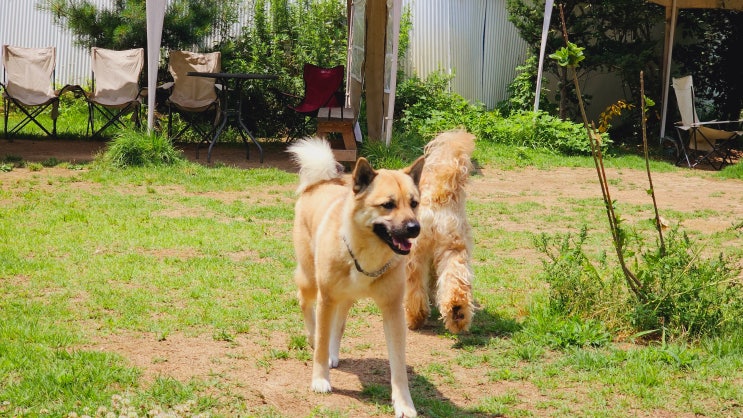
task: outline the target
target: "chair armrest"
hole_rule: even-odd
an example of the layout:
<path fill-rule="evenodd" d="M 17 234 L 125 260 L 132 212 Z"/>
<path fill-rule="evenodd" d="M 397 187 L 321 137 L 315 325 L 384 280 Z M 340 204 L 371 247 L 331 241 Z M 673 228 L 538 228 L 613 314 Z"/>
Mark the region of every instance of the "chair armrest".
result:
<path fill-rule="evenodd" d="M 66 85 L 56 92 L 58 97 L 68 92 L 72 93 L 76 98 L 83 97 L 87 99 L 88 95 L 83 88 L 79 85 Z"/>
<path fill-rule="evenodd" d="M 174 82 L 167 82 L 157 86 L 157 89 L 164 90 L 169 90 L 173 88 Z"/>
<path fill-rule="evenodd" d="M 278 101 L 284 106 L 293 106 L 301 102 L 302 97 L 297 95 L 286 92 L 281 91 L 275 88 L 268 88 L 268 90 L 272 92 L 277 98 Z"/>
<path fill-rule="evenodd" d="M 711 120 L 713 121 L 697 122 L 692 124 L 691 126 L 694 127 L 710 125 L 715 125 L 736 124 L 742 124 L 743 120 L 725 120 L 727 121 Z"/>

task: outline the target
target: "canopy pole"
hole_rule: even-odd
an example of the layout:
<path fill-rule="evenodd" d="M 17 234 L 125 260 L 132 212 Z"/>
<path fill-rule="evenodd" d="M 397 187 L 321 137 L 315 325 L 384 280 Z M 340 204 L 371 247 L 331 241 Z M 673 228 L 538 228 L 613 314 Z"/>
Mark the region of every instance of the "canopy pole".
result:
<path fill-rule="evenodd" d="M 392 21 L 391 30 L 392 44 L 390 62 L 389 83 L 387 116 L 386 117 L 383 132 L 386 144 L 389 147 L 391 139 L 394 115 L 394 111 L 396 91 L 398 63 L 398 59 L 401 13 L 401 0 L 392 0 L 391 17 Z"/>
<path fill-rule="evenodd" d="M 673 0 L 670 6 L 666 6 L 666 23 L 667 27 L 666 34 L 666 41 L 664 49 L 663 72 L 663 83 L 662 94 L 663 96 L 661 118 L 660 136 L 659 141 L 662 141 L 665 136 L 666 130 L 666 124 L 668 109 L 668 101 L 670 86 L 670 77 L 676 24 L 678 15 L 677 0 Z M 670 18 L 670 28 L 668 27 Z"/>
<path fill-rule="evenodd" d="M 551 16 L 553 8 L 553 4 L 554 0 L 547 0 L 545 3 L 545 8 L 544 12 L 543 25 L 540 48 L 536 86 L 534 105 L 534 112 L 539 111 L 539 101 L 541 94 L 541 88 L 543 72 L 543 66 L 546 47 L 546 43 L 549 30 L 549 26 L 551 21 Z"/>
<path fill-rule="evenodd" d="M 154 124 L 154 114 L 156 102 L 156 92 L 157 76 L 159 64 L 160 48 L 162 37 L 162 33 L 164 18 L 166 7 L 166 0 L 146 0 L 146 7 L 147 31 L 147 102 L 148 109 L 147 113 L 147 125 L 148 133 L 152 131 Z"/>

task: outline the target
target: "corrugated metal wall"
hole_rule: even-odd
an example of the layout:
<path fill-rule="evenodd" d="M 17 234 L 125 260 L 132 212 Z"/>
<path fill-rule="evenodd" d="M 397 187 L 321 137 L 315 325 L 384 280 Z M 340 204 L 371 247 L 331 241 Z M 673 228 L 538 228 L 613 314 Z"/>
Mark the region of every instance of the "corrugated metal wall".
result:
<path fill-rule="evenodd" d="M 38 6 L 39 0 L 0 0 L 0 45 L 7 44 L 17 46 L 34 48 L 56 46 L 57 50 L 56 83 L 60 85 L 69 84 L 85 84 L 90 78 L 90 54 L 89 50 L 76 46 L 72 34 L 67 30 L 53 23 L 53 17 L 49 12 L 40 10 Z M 233 26 L 232 33 L 238 34 L 242 26 L 250 17 L 243 9 L 239 12 L 241 22 Z M 113 7 L 115 0 L 86 0 L 97 7 Z M 216 42 L 216 37 L 210 40 Z"/>
<path fill-rule="evenodd" d="M 515 68 L 525 60 L 526 44 L 519 36 L 517 29 L 509 22 L 506 9 L 506 0 L 403 0 L 404 7 L 409 7 L 412 15 L 412 31 L 410 35 L 410 49 L 405 66 L 406 71 L 414 72 L 423 78 L 437 70 L 455 74 L 451 89 L 469 100 L 482 102 L 490 108 L 500 101 L 507 98 L 507 87 L 516 75 Z"/>
<path fill-rule="evenodd" d="M 74 45 L 71 33 L 54 24 L 50 14 L 38 9 L 36 0 L 0 0 L 0 45 L 6 44 L 23 47 L 36 48 L 55 46 L 57 50 L 56 80 L 58 84 L 83 84 L 90 76 L 90 53 Z M 106 6 L 112 4 L 114 0 L 88 0 L 97 6 Z"/>

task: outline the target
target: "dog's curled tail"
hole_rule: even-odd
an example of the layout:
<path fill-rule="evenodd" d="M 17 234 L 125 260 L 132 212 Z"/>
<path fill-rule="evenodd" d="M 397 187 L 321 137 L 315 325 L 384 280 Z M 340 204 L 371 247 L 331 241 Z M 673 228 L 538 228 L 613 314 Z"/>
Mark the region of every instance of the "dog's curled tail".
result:
<path fill-rule="evenodd" d="M 430 190 L 430 199 L 439 204 L 444 204 L 452 200 L 458 200 L 460 195 L 464 193 L 464 187 L 467 182 L 473 168 L 471 161 L 471 156 L 475 148 L 475 136 L 462 130 L 452 130 L 454 131 L 443 132 L 425 146 L 426 164 L 423 177 L 426 183 L 420 187 Z"/>
<path fill-rule="evenodd" d="M 330 145 L 326 140 L 319 138 L 305 138 L 290 146 L 287 151 L 292 155 L 292 159 L 298 164 L 300 181 L 297 190 L 298 194 L 303 192 L 310 186 L 317 183 L 341 177 L 344 171 L 344 167 L 336 161 Z"/>

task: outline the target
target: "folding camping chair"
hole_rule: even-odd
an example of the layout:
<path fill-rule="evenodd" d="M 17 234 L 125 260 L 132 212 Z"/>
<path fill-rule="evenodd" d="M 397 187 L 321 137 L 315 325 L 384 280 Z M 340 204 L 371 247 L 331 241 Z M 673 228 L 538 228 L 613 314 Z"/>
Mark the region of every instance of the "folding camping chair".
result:
<path fill-rule="evenodd" d="M 54 91 L 54 78 L 56 55 L 56 47 L 38 48 L 26 48 L 4 45 L 2 50 L 4 71 L 3 81 L 0 85 L 3 89 L 4 119 L 4 137 L 8 138 L 9 133 L 13 134 L 17 133 L 27 125 L 34 122 L 47 136 L 56 137 L 56 128 L 59 111 L 59 96 L 62 91 Z M 23 119 L 12 127 L 8 129 L 10 106 L 15 106 L 23 115 Z M 47 109 L 51 109 L 52 126 L 51 131 L 38 119 Z"/>
<path fill-rule="evenodd" d="M 168 138 L 177 139 L 190 129 L 200 134 L 200 142 L 210 142 L 215 130 L 220 114 L 220 104 L 217 89 L 221 87 L 216 84 L 214 78 L 208 78 L 188 76 L 187 72 L 221 72 L 221 52 L 205 53 L 198 53 L 186 51 L 170 51 L 168 69 L 173 78 L 173 82 L 164 84 L 161 88 L 169 90 L 170 94 L 166 102 L 168 114 Z M 180 114 L 185 125 L 177 134 L 173 135 L 173 113 Z M 215 115 L 210 120 L 208 129 L 201 126 L 204 114 L 211 116 L 212 111 Z"/>
<path fill-rule="evenodd" d="M 91 93 L 86 95 L 89 111 L 88 131 L 92 137 L 96 137 L 111 126 L 125 126 L 122 121 L 123 117 L 131 113 L 135 126 L 140 127 L 140 113 L 142 100 L 140 82 L 140 78 L 144 63 L 144 49 L 141 48 L 119 51 L 93 47 L 91 51 L 92 89 Z M 96 131 L 94 122 L 96 113 L 104 119 L 105 123 Z"/>
<path fill-rule="evenodd" d="M 743 120 L 731 121 L 718 121 L 700 122 L 696 110 L 696 104 L 692 76 L 676 77 L 672 82 L 682 120 L 676 123 L 676 127 L 680 150 L 678 163 L 685 161 L 688 167 L 692 168 L 706 162 L 716 170 L 722 169 L 723 165 L 732 163 L 731 156 L 731 150 L 737 139 L 743 135 L 743 131 L 718 129 L 723 126 L 736 126 L 739 130 Z"/>
<path fill-rule="evenodd" d="M 343 65 L 336 66 L 331 68 L 320 67 L 312 64 L 306 63 L 303 68 L 304 96 L 301 97 L 287 93 L 281 93 L 283 95 L 296 100 L 300 100 L 298 104 L 286 106 L 303 117 L 303 122 L 290 134 L 290 138 L 295 138 L 306 134 L 308 130 L 308 125 L 312 119 L 316 117 L 320 108 L 328 107 L 329 108 L 342 107 L 344 99 L 342 90 L 342 86 L 345 70 Z"/>

